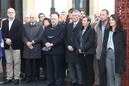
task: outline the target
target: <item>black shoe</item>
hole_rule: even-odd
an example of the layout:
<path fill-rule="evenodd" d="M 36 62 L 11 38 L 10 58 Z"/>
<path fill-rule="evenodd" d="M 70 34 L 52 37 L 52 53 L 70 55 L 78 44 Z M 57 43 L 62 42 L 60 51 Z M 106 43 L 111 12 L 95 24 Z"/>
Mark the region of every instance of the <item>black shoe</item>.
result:
<path fill-rule="evenodd" d="M 26 78 L 26 81 L 25 79 L 24 84 L 30 83 L 31 81 L 31 79 L 30 78 Z"/>
<path fill-rule="evenodd" d="M 11 79 L 7 79 L 2 83 L 4 84 L 8 84 L 12 82 L 12 80 Z"/>
<path fill-rule="evenodd" d="M 19 79 L 15 79 L 14 81 L 14 85 L 20 84 L 19 83 Z"/>

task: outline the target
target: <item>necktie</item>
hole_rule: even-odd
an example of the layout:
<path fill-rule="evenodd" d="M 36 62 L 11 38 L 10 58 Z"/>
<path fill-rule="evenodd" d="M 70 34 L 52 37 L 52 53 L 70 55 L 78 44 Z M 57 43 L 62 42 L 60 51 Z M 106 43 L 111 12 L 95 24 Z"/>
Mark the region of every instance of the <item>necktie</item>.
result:
<path fill-rule="evenodd" d="M 73 23 L 73 28 L 75 28 L 76 24 L 77 23 Z"/>

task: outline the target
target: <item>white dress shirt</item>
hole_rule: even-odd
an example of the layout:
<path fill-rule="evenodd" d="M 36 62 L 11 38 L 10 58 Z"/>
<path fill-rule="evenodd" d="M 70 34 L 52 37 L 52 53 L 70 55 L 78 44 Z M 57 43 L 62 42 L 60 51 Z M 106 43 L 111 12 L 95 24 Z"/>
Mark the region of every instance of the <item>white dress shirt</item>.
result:
<path fill-rule="evenodd" d="M 13 23 L 14 19 L 10 20 L 11 19 L 7 19 L 9 20 L 9 32 L 11 28 L 11 27 Z"/>

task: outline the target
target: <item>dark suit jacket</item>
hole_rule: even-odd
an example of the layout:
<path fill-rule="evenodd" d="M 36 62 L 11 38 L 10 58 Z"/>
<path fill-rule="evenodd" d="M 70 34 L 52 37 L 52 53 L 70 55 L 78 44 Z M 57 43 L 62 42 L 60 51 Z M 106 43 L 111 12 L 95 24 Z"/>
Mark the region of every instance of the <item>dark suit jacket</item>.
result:
<path fill-rule="evenodd" d="M 113 34 L 114 49 L 115 53 L 115 72 L 118 73 L 123 73 L 125 70 L 125 64 L 126 50 L 126 32 L 123 30 L 117 30 L 119 31 L 115 31 Z M 103 48 L 100 61 L 100 65 L 103 67 L 100 67 L 102 71 L 103 70 L 105 69 L 106 54 L 107 52 L 106 53 L 107 49 L 107 45 L 109 33 L 110 30 L 108 28 L 105 32 L 105 34 L 103 44 Z"/>
<path fill-rule="evenodd" d="M 53 43 L 53 48 L 52 46 L 51 50 L 43 52 L 46 54 L 59 55 L 61 55 L 65 53 L 64 45 L 65 35 L 65 28 L 64 24 L 60 23 L 58 25 L 52 28 L 52 27 L 50 24 L 47 28 L 46 26 L 43 36 L 43 44 L 47 43 L 48 42 Z"/>
<path fill-rule="evenodd" d="M 73 23 L 68 24 L 68 26 L 66 28 L 67 31 L 66 36 L 66 61 L 69 63 L 78 63 L 78 59 L 76 51 L 76 38 L 79 31 L 82 27 L 82 24 L 80 20 L 75 27 L 74 29 L 73 27 Z M 74 51 L 70 51 L 67 49 L 68 45 L 71 45 L 74 49 Z"/>
<path fill-rule="evenodd" d="M 82 53 L 83 51 L 85 55 L 94 54 L 95 54 L 96 51 L 95 46 L 95 31 L 92 27 L 91 29 L 91 26 L 88 26 L 86 30 L 83 34 L 82 37 L 82 41 L 80 41 L 80 39 L 83 29 L 79 31 L 78 35 L 77 36 L 76 46 L 77 50 L 80 49 L 82 49 Z M 82 43 L 82 47 L 81 48 L 80 43 Z"/>
<path fill-rule="evenodd" d="M 20 21 L 16 19 L 15 18 L 11 27 L 10 32 L 9 29 L 9 23 L 8 19 L 4 21 L 3 20 L 2 27 L 2 33 L 4 41 L 4 47 L 5 49 L 9 49 L 10 46 L 5 43 L 5 38 L 10 38 L 12 41 L 12 46 L 11 44 L 12 49 L 21 49 L 22 43 L 22 35 L 23 23 Z"/>

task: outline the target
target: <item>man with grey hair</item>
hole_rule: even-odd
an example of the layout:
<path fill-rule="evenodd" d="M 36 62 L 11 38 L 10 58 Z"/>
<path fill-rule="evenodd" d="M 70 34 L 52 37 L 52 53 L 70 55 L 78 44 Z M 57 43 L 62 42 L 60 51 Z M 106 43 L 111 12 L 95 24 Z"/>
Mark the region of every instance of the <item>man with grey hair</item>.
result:
<path fill-rule="evenodd" d="M 66 38 L 67 36 L 66 41 L 66 49 L 67 47 L 66 56 L 66 60 L 68 64 L 69 75 L 72 83 L 72 86 L 78 85 L 79 84 L 83 84 L 82 80 L 82 76 L 81 69 L 79 62 L 79 59 L 76 52 L 76 38 L 79 31 L 82 27 L 82 24 L 80 20 L 81 13 L 77 10 L 75 10 L 77 9 L 73 10 L 72 16 L 72 20 L 73 22 L 69 24 L 68 25 L 66 29 L 67 31 L 66 36 L 67 34 Z"/>

